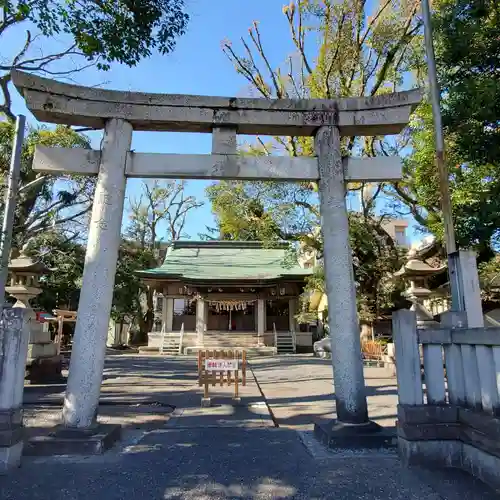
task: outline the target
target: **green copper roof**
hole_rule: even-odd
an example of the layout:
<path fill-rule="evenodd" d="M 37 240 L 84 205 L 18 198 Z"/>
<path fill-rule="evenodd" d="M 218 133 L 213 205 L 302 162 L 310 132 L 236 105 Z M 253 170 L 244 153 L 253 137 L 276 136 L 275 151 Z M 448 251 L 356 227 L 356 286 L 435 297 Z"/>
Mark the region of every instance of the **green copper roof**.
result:
<path fill-rule="evenodd" d="M 186 242 L 174 242 L 169 248 L 163 264 L 157 268 L 140 271 L 136 274 L 143 277 L 170 279 L 182 279 L 188 281 L 260 281 L 274 281 L 295 278 L 302 278 L 312 273 L 311 269 L 303 269 L 297 265 L 290 267 L 284 265 L 288 244 L 279 244 L 277 248 L 265 248 L 261 242 L 218 241 Z"/>

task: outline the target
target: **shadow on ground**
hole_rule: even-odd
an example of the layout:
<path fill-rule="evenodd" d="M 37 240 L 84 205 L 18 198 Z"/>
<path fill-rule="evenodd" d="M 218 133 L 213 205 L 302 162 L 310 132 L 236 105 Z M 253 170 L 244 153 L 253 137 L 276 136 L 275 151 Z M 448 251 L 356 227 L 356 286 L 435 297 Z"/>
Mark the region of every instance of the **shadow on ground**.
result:
<path fill-rule="evenodd" d="M 54 500 L 73 499 L 113 500 L 136 498 L 161 499 L 252 499 L 267 498 L 328 499 L 333 498 L 345 500 L 375 499 L 486 500 L 496 498 L 487 487 L 455 471 L 441 472 L 402 468 L 394 455 L 367 456 L 338 453 L 327 459 L 318 460 L 308 452 L 296 432 L 284 429 L 220 429 L 172 429 L 148 433 L 141 441 L 123 453 L 70 462 L 63 460 L 35 461 L 0 480 L 2 499 L 11 500 L 49 499 Z"/>

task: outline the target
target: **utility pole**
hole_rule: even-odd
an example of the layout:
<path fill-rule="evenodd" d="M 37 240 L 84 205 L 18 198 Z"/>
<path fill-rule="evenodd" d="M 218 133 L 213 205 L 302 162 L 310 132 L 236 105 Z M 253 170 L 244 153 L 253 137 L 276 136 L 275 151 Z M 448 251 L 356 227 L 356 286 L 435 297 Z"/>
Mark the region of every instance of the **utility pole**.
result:
<path fill-rule="evenodd" d="M 449 183 L 449 175 L 445 160 L 445 148 L 443 135 L 442 118 L 440 106 L 440 89 L 438 83 L 432 33 L 432 23 L 429 0 L 422 0 L 422 11 L 424 27 L 425 50 L 427 59 L 428 75 L 433 116 L 436 150 L 436 164 L 439 175 L 439 184 L 444 231 L 444 236 L 448 262 L 448 268 L 453 310 L 464 310 L 464 304 L 460 274 L 459 255 L 457 251 L 454 228 Z"/>
<path fill-rule="evenodd" d="M 3 309 L 5 297 L 5 289 L 8 272 L 8 266 L 11 248 L 13 227 L 16 203 L 19 186 L 22 147 L 24 138 L 25 119 L 25 115 L 18 115 L 17 117 L 11 157 L 10 167 L 8 175 L 7 189 L 5 194 L 2 230 L 0 236 L 0 314 Z"/>

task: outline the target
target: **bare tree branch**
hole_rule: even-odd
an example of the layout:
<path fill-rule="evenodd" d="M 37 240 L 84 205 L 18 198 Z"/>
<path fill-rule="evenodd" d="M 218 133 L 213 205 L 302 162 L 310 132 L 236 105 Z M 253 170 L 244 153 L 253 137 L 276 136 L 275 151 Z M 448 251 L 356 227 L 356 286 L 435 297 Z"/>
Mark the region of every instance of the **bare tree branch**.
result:
<path fill-rule="evenodd" d="M 265 98 L 269 98 L 271 96 L 269 94 L 262 85 L 264 80 L 258 81 L 250 69 L 248 69 L 239 56 L 238 57 L 229 43 L 224 43 L 223 50 L 226 55 L 234 65 L 237 71 L 243 75 Z M 243 41 L 245 47 L 249 52 L 249 49 L 245 42 Z M 260 71 L 259 73 L 257 69 L 257 73 L 260 77 Z M 254 70 L 256 67 L 254 64 Z"/>
<path fill-rule="evenodd" d="M 270 152 L 267 147 L 264 143 L 260 137 L 257 137 L 257 140 L 261 145 L 264 151 L 267 156 L 270 156 Z"/>
<path fill-rule="evenodd" d="M 276 73 L 272 68 L 266 55 L 263 48 L 262 43 L 260 32 L 258 28 L 258 24 L 254 21 L 254 29 L 249 29 L 250 36 L 259 54 L 264 62 L 274 86 L 277 98 L 283 98 L 283 90 L 276 77 Z"/>
<path fill-rule="evenodd" d="M 338 57 L 340 49 L 340 45 L 341 35 L 345 20 L 346 16 L 346 12 L 343 12 L 338 25 L 337 30 L 337 42 L 335 50 L 331 58 L 331 61 L 325 77 L 325 93 L 327 98 L 332 98 L 330 86 L 330 80 L 334 67 L 338 62 Z"/>
<path fill-rule="evenodd" d="M 0 72 L 4 72 L 0 77 L 0 90 L 3 98 L 3 102 L 0 106 L 0 113 L 2 113 L 11 121 L 15 120 L 15 115 L 12 111 L 12 102 L 9 85 L 10 81 L 10 73 L 14 70 L 19 70 L 53 76 L 63 76 L 67 77 L 96 65 L 99 61 L 98 59 L 88 62 L 83 52 L 77 50 L 77 45 L 73 43 L 66 49 L 52 54 L 27 57 L 28 51 L 32 49 L 35 41 L 41 37 L 41 33 L 33 36 L 30 30 L 26 30 L 26 38 L 24 43 L 20 50 L 14 55 L 9 63 L 4 63 L 0 64 Z M 64 58 L 71 58 L 74 56 L 84 59 L 86 62 L 82 64 L 75 63 L 71 68 L 58 70 L 51 67 L 52 64 Z M 26 19 L 20 15 L 4 18 L 0 23 L 0 37 L 3 35 L 7 27 L 20 24 Z M 4 7 L 4 14 L 6 14 L 6 7 Z"/>
<path fill-rule="evenodd" d="M 84 208 L 78 212 L 72 214 L 66 217 L 59 219 L 54 219 L 50 225 L 47 219 L 36 225 L 30 228 L 26 229 L 27 239 L 50 227 L 54 227 L 61 226 L 68 222 L 72 222 L 90 211 L 92 207 L 89 205 Z"/>
<path fill-rule="evenodd" d="M 291 3 L 289 7 L 284 11 L 289 23 L 291 31 L 292 39 L 300 54 L 304 66 L 308 74 L 310 75 L 314 72 L 305 53 L 305 40 L 303 26 L 303 11 L 301 3 L 298 1 L 298 28 L 295 27 L 295 14 L 296 10 L 295 4 Z"/>
<path fill-rule="evenodd" d="M 401 187 L 399 183 L 394 183 L 392 187 L 400 198 L 405 201 L 405 203 L 408 208 L 410 212 L 418 223 L 426 227 L 427 223 L 426 218 L 422 216 L 419 207 L 418 202 L 410 197 Z M 390 192 L 386 192 L 387 196 L 392 194 Z"/>
<path fill-rule="evenodd" d="M 130 221 L 126 229 L 128 237 L 140 244 L 142 248 L 157 249 L 158 233 L 162 223 L 166 224 L 167 242 L 176 241 L 182 236 L 188 213 L 192 210 L 203 205 L 203 202 L 199 202 L 192 196 L 185 197 L 185 182 L 181 181 L 162 182 L 154 181 L 151 185 L 143 181 L 139 199 L 129 199 L 129 217 Z"/>
<path fill-rule="evenodd" d="M 388 51 L 382 66 L 377 75 L 376 80 L 371 90 L 370 94 L 375 95 L 378 91 L 385 80 L 389 68 L 394 61 L 398 51 L 408 44 L 413 37 L 417 34 L 421 27 L 421 22 L 419 21 L 409 32 L 408 30 L 415 15 L 417 7 L 417 4 L 412 8 L 412 13 L 409 15 L 404 27 L 403 34 L 396 44 Z"/>
<path fill-rule="evenodd" d="M 382 14 L 385 10 L 391 3 L 392 0 L 386 0 L 380 7 L 370 21 L 367 26 L 365 32 L 359 41 L 360 45 L 364 44 L 367 38 L 371 33 L 374 26 L 375 26 L 379 19 Z"/>
<path fill-rule="evenodd" d="M 0 112 L 4 114 L 9 120 L 14 121 L 16 118 L 13 112 L 11 111 L 12 101 L 8 86 L 11 79 L 10 74 L 6 74 L 1 76 L 0 77 L 0 88 L 4 97 L 4 102 L 0 106 Z"/>

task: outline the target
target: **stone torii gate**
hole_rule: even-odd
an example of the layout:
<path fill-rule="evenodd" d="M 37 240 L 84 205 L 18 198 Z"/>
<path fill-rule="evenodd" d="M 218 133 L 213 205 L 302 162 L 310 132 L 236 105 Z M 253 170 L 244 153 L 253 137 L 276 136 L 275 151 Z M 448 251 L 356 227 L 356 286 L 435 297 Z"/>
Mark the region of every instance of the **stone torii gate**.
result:
<path fill-rule="evenodd" d="M 397 134 L 407 125 L 411 113 L 421 100 L 421 91 L 415 90 L 364 98 L 290 100 L 286 99 L 232 98 L 188 95 L 152 94 L 106 90 L 66 84 L 14 70 L 11 80 L 23 96 L 29 109 L 39 121 L 104 129 L 101 151 L 74 149 L 37 147 L 34 160 L 34 170 L 50 173 L 98 175 L 89 231 L 82 287 L 68 381 L 63 410 L 63 422 L 66 428 L 88 430 L 95 425 L 103 371 L 108 323 L 112 300 L 127 177 L 189 179 L 218 179 L 300 181 L 319 181 L 329 319 L 333 348 L 332 358 L 338 423 L 342 426 L 365 430 L 373 427 L 368 419 L 352 263 L 345 198 L 345 182 L 356 181 L 374 182 L 401 179 L 401 164 L 399 158 L 342 158 L 340 147 L 341 136 L 367 136 Z M 130 151 L 133 130 L 212 133 L 212 155 L 137 153 Z M 287 136 L 314 136 L 316 157 L 243 157 L 236 153 L 236 134 Z"/>

